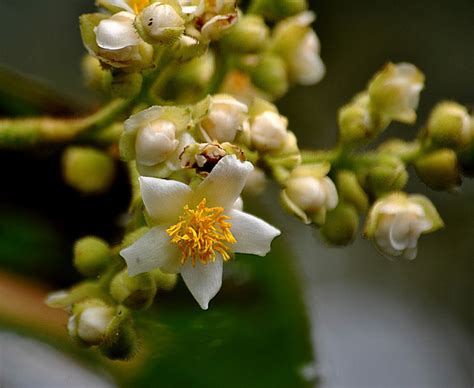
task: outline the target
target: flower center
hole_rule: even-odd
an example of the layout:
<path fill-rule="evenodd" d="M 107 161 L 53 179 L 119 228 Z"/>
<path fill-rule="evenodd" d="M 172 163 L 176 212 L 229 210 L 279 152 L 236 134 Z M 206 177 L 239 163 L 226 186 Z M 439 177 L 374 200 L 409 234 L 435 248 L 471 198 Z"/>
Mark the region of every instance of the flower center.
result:
<path fill-rule="evenodd" d="M 129 4 L 136 14 L 138 14 L 145 8 L 149 5 L 150 1 L 151 0 L 129 0 Z"/>
<path fill-rule="evenodd" d="M 193 210 L 186 205 L 184 209 L 184 213 L 180 218 L 178 223 L 167 229 L 167 233 L 171 238 L 171 242 L 177 245 L 182 253 L 181 263 L 184 264 L 188 258 L 191 258 L 194 267 L 198 258 L 203 265 L 215 261 L 218 252 L 226 262 L 231 259 L 230 245 L 237 243 L 231 231 L 232 224 L 227 221 L 231 218 L 223 214 L 225 209 L 219 207 L 214 207 L 210 208 L 206 207 L 206 199 L 203 199 Z"/>

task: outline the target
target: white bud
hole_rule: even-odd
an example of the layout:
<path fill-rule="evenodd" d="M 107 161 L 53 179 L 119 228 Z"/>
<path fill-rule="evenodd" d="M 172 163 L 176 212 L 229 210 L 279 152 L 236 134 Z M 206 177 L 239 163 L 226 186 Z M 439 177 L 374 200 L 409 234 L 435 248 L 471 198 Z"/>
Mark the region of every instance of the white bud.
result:
<path fill-rule="evenodd" d="M 176 133 L 177 129 L 175 124 L 168 120 L 158 119 L 149 123 L 138 131 L 135 147 L 136 153 L 136 159 L 138 163 L 147 166 L 152 166 L 163 162 L 169 158 L 171 154 L 175 151 L 179 143 L 176 137 Z"/>
<path fill-rule="evenodd" d="M 320 45 L 319 40 L 316 34 L 313 30 L 309 30 L 300 43 L 291 61 L 291 70 L 293 74 L 293 78 L 299 83 L 303 85 L 312 85 L 318 83 L 325 76 L 325 66 L 319 54 L 320 52 Z"/>
<path fill-rule="evenodd" d="M 255 148 L 261 151 L 276 151 L 281 149 L 285 145 L 288 135 L 287 128 L 288 122 L 286 118 L 272 111 L 267 111 L 255 117 L 251 125 L 251 129 L 250 130 L 252 143 Z"/>
<path fill-rule="evenodd" d="M 92 346 L 101 344 L 104 338 L 107 329 L 114 316 L 114 311 L 113 307 L 101 306 L 95 307 L 87 307 L 78 314 L 71 316 L 68 323 L 68 331 L 71 337 L 79 339 Z"/>
<path fill-rule="evenodd" d="M 124 11 L 114 14 L 109 18 L 101 21 L 94 30 L 96 37 L 96 42 L 99 48 L 99 55 L 114 62 L 126 63 L 131 62 L 140 61 L 141 57 L 138 46 L 141 42 L 140 38 L 133 25 L 135 17 L 133 14 Z"/>
<path fill-rule="evenodd" d="M 244 189 L 244 193 L 248 195 L 255 196 L 259 195 L 265 190 L 267 183 L 265 172 L 259 168 L 255 168 L 249 175 L 246 182 Z"/>
<path fill-rule="evenodd" d="M 338 194 L 335 185 L 329 177 L 316 178 L 311 176 L 304 176 L 292 178 L 287 182 L 287 187 L 286 192 L 289 199 L 302 210 L 306 212 L 316 212 L 323 209 L 330 210 L 334 209 L 338 203 Z"/>
<path fill-rule="evenodd" d="M 234 98 L 226 95 L 215 95 L 212 99 L 207 116 L 201 121 L 201 126 L 208 136 L 210 141 L 227 142 L 232 142 L 235 138 L 238 131 L 242 130 L 244 122 L 247 116 L 248 107 Z"/>
<path fill-rule="evenodd" d="M 153 44 L 162 43 L 168 43 L 178 39 L 180 35 L 184 32 L 184 20 L 172 6 L 170 5 L 157 2 L 152 4 L 144 9 L 139 17 L 141 28 L 147 41 Z"/>

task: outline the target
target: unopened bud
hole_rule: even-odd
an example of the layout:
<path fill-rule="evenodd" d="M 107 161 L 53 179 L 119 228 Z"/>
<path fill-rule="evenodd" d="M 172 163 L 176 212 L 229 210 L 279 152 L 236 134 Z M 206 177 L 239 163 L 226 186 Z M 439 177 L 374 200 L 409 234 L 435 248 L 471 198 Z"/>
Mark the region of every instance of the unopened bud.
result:
<path fill-rule="evenodd" d="M 269 53 L 268 53 L 261 56 L 258 60 L 255 66 L 250 68 L 249 72 L 251 76 L 252 83 L 258 88 L 264 92 L 270 94 L 274 100 L 281 97 L 288 91 L 289 86 L 287 70 L 285 63 L 279 56 Z"/>
<path fill-rule="evenodd" d="M 250 10 L 252 13 L 261 14 L 266 18 L 272 20 L 277 20 L 292 16 L 304 11 L 308 8 L 308 4 L 306 0 L 253 0 Z"/>
<path fill-rule="evenodd" d="M 354 239 L 358 229 L 359 223 L 359 218 L 356 210 L 354 206 L 344 203 L 340 203 L 336 208 L 328 212 L 327 213 L 325 222 L 321 229 L 321 234 L 329 244 L 337 246 L 344 246 L 350 244 Z"/>
<path fill-rule="evenodd" d="M 246 182 L 243 193 L 246 195 L 256 196 L 262 193 L 265 189 L 267 185 L 267 180 L 265 172 L 259 168 L 255 168 L 249 175 Z"/>
<path fill-rule="evenodd" d="M 262 152 L 275 152 L 281 150 L 285 144 L 287 139 L 288 133 L 287 129 L 288 121 L 284 116 L 272 111 L 267 111 L 258 115 L 252 119 L 250 130 L 251 141 L 254 148 Z"/>
<path fill-rule="evenodd" d="M 138 130 L 135 148 L 137 162 L 147 166 L 152 166 L 167 160 L 171 154 L 175 151 L 179 143 L 176 137 L 176 133 L 177 129 L 175 124 L 171 121 L 167 120 L 158 119 L 151 122 Z"/>
<path fill-rule="evenodd" d="M 113 182 L 115 175 L 115 164 L 113 159 L 106 154 L 93 148 L 79 147 L 69 147 L 64 153 L 62 159 L 62 171 L 64 179 L 68 185 L 85 194 L 95 194 L 104 192 L 109 189 Z"/>
<path fill-rule="evenodd" d="M 449 148 L 460 149 L 468 145 L 474 136 L 474 129 L 469 115 L 466 108 L 454 102 L 444 102 L 437 105 L 431 114 L 428 122 L 427 131 L 429 135 L 436 145 Z"/>
<path fill-rule="evenodd" d="M 452 150 L 448 149 L 442 149 L 433 152 L 416 160 L 415 164 L 415 168 L 420 179 L 433 189 L 440 190 L 449 190 L 458 187 L 462 181 L 456 153 Z"/>
<path fill-rule="evenodd" d="M 105 339 L 99 348 L 102 354 L 112 360 L 127 360 L 131 358 L 136 354 L 138 347 L 138 343 L 137 336 L 132 324 L 133 324 L 129 310 L 123 306 L 118 306 L 114 317 L 107 328 Z"/>
<path fill-rule="evenodd" d="M 369 202 L 368 196 L 362 188 L 357 178 L 356 174 L 351 171 L 346 170 L 342 170 L 337 173 L 336 182 L 339 195 L 342 202 L 353 205 L 358 211 L 362 213 L 366 212 L 368 208 Z"/>
<path fill-rule="evenodd" d="M 113 279 L 110 285 L 110 293 L 117 302 L 131 309 L 146 309 L 152 304 L 157 290 L 155 281 L 152 275 L 148 273 L 144 273 L 131 277 L 128 274 L 126 269 L 116 275 Z"/>
<path fill-rule="evenodd" d="M 227 47 L 234 51 L 247 53 L 260 51 L 266 45 L 269 34 L 269 29 L 262 18 L 256 15 L 245 15 L 239 19 L 239 20 L 234 26 L 230 28 L 227 34 L 221 39 L 220 43 L 225 47 Z"/>
<path fill-rule="evenodd" d="M 151 275 L 153 276 L 158 290 L 160 290 L 168 292 L 172 290 L 173 290 L 176 285 L 178 280 L 178 276 L 175 274 L 167 274 L 158 269 L 151 271 Z"/>
<path fill-rule="evenodd" d="M 109 245 L 103 240 L 96 237 L 86 237 L 77 241 L 74 246 L 74 265 L 79 272 L 85 276 L 93 277 L 98 275 L 110 264 L 112 257 Z"/>
<path fill-rule="evenodd" d="M 184 28 L 185 21 L 184 20 L 173 6 L 159 2 L 155 2 L 145 8 L 142 12 L 135 20 L 135 25 L 142 38 L 147 42 L 153 45 L 161 44 L 168 45 L 176 41 L 184 32 L 185 26 Z"/>
<path fill-rule="evenodd" d="M 365 186 L 369 192 L 376 196 L 379 196 L 385 193 L 389 192 L 402 190 L 408 182 L 408 173 L 404 164 L 398 158 L 387 156 L 380 159 L 378 164 L 370 169 L 368 173 Z"/>

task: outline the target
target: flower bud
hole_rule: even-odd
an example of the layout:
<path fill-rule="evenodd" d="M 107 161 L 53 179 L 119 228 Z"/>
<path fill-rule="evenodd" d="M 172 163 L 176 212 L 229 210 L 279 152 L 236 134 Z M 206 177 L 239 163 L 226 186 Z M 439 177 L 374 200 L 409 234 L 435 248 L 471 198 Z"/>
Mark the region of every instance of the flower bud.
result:
<path fill-rule="evenodd" d="M 368 88 L 372 107 L 380 114 L 388 119 L 410 124 L 416 122 L 416 110 L 418 106 L 420 93 L 424 86 L 424 76 L 414 65 L 407 63 L 401 63 L 397 64 L 389 63 L 370 81 Z"/>
<path fill-rule="evenodd" d="M 365 237 L 372 240 L 380 252 L 386 256 L 396 258 L 398 257 L 410 260 L 415 259 L 417 252 L 417 243 L 421 234 L 430 233 L 442 227 L 443 223 L 432 203 L 425 197 L 418 195 L 408 196 L 403 193 L 396 193 L 385 197 L 375 203 L 368 216 L 365 231 Z"/>
<path fill-rule="evenodd" d="M 104 192 L 109 189 L 113 182 L 115 175 L 115 164 L 113 159 L 106 154 L 93 148 L 79 147 L 69 147 L 64 153 L 62 159 L 62 171 L 64 179 L 68 185 L 85 194 L 96 194 Z"/>
<path fill-rule="evenodd" d="M 126 269 L 116 275 L 110 284 L 110 294 L 117 302 L 131 309 L 146 309 L 153 303 L 157 290 L 154 278 L 150 273 L 143 273 L 133 277 L 128 276 Z"/>
<path fill-rule="evenodd" d="M 110 71 L 104 69 L 101 64 L 99 60 L 95 57 L 91 55 L 85 55 L 82 60 L 81 65 L 83 76 L 86 85 L 94 91 L 102 93 L 107 90 L 109 86 L 112 81 L 112 75 Z"/>
<path fill-rule="evenodd" d="M 323 237 L 329 244 L 337 246 L 344 246 L 349 244 L 355 239 L 359 224 L 359 218 L 356 210 L 354 206 L 345 203 L 341 203 L 335 208 L 327 213 L 325 222 L 321 229 L 321 234 Z"/>
<path fill-rule="evenodd" d="M 452 150 L 448 149 L 442 149 L 433 152 L 416 160 L 415 167 L 418 175 L 423 182 L 432 188 L 438 190 L 449 190 L 460 186 L 462 181 L 456 153 Z"/>
<path fill-rule="evenodd" d="M 288 91 L 289 85 L 286 64 L 280 57 L 271 53 L 266 53 L 258 59 L 257 65 L 249 69 L 249 74 L 251 75 L 251 79 L 254 85 L 264 92 L 269 94 L 274 100 L 281 97 Z"/>
<path fill-rule="evenodd" d="M 267 43 L 269 34 L 269 29 L 262 18 L 257 15 L 245 15 L 239 19 L 239 20 L 234 26 L 230 28 L 227 34 L 222 38 L 220 43 L 224 46 L 234 51 L 245 53 L 257 52 L 263 49 Z"/>
<path fill-rule="evenodd" d="M 275 152 L 281 150 L 286 143 L 288 134 L 287 128 L 288 124 L 288 120 L 284 117 L 273 111 L 266 111 L 252 118 L 250 130 L 252 146 L 259 151 L 264 152 Z"/>
<path fill-rule="evenodd" d="M 295 169 L 286 183 L 286 188 L 283 193 L 283 200 L 286 207 L 306 223 L 310 223 L 310 220 L 319 225 L 324 224 L 327 210 L 333 210 L 337 205 L 339 200 L 336 188 L 332 180 L 325 175 L 329 172 L 329 167 L 316 165 L 312 166 L 306 165 Z"/>
<path fill-rule="evenodd" d="M 265 189 L 267 185 L 267 180 L 265 172 L 262 169 L 256 168 L 249 174 L 243 192 L 246 195 L 253 196 L 257 196 L 261 194 Z"/>
<path fill-rule="evenodd" d="M 156 2 L 143 9 L 140 15 L 137 16 L 135 20 L 135 25 L 143 40 L 153 45 L 163 44 L 164 45 L 168 45 L 179 39 L 184 32 L 185 28 L 184 26 L 185 22 L 177 10 L 170 5 L 159 2 Z"/>
<path fill-rule="evenodd" d="M 468 113 L 466 108 L 454 102 L 444 102 L 437 105 L 432 112 L 429 119 L 427 129 L 428 136 L 433 140 L 436 145 L 449 148 L 458 149 L 466 147 L 472 140 L 474 135 L 474 131 L 471 118 Z"/>
<path fill-rule="evenodd" d="M 404 188 L 408 181 L 408 173 L 404 164 L 397 158 L 388 155 L 380 158 L 377 164 L 369 169 L 366 179 L 365 184 L 366 189 L 375 196 L 379 196 L 388 192 L 394 191 L 398 191 Z"/>
<path fill-rule="evenodd" d="M 99 299 L 90 299 L 74 305 L 73 310 L 73 314 L 70 318 L 68 324 L 68 331 L 71 337 L 88 346 L 92 346 L 99 345 L 104 342 L 107 329 L 115 315 L 115 309 Z"/>
<path fill-rule="evenodd" d="M 276 26 L 272 46 L 272 50 L 283 58 L 287 64 L 290 81 L 304 85 L 312 85 L 317 83 L 325 76 L 325 67 L 320 57 L 320 44 L 317 36 L 310 26 L 316 16 L 311 12 L 308 11 L 282 21 Z"/>
<path fill-rule="evenodd" d="M 115 75 L 112 79 L 109 85 L 110 94 L 114 97 L 119 98 L 131 98 L 137 95 L 141 91 L 143 80 L 141 73 L 134 72 L 132 73 L 120 73 Z"/>
<path fill-rule="evenodd" d="M 74 266 L 79 272 L 85 276 L 94 277 L 99 275 L 107 266 L 111 262 L 112 258 L 110 247 L 104 240 L 92 236 L 90 237 L 85 237 L 77 241 L 74 246 Z"/>
<path fill-rule="evenodd" d="M 163 162 L 169 158 L 171 154 L 175 151 L 179 143 L 176 139 L 176 135 L 177 129 L 175 124 L 171 121 L 167 120 L 158 119 L 151 122 L 138 130 L 136 144 L 135 143 L 136 158 L 137 162 L 146 166 L 152 166 Z"/>
<path fill-rule="evenodd" d="M 140 37 L 135 29 L 134 24 L 135 15 L 129 12 L 119 12 L 109 17 L 102 14 L 94 14 L 84 15 L 80 18 L 82 38 L 86 47 L 90 53 L 98 58 L 103 62 L 113 67 L 120 68 L 134 68 L 141 69 L 150 66 L 152 62 L 153 52 L 153 47 L 143 41 Z"/>
<path fill-rule="evenodd" d="M 208 0 L 202 0 L 197 8 L 196 13 L 197 18 L 196 23 L 200 29 L 203 40 L 208 41 L 215 41 L 220 39 L 239 19 L 239 15 L 236 9 L 236 0 L 224 0 L 220 1 Z"/>
<path fill-rule="evenodd" d="M 359 212 L 364 213 L 368 210 L 369 201 L 368 196 L 362 188 L 358 180 L 356 175 L 351 171 L 346 170 L 342 170 L 338 172 L 336 179 L 337 188 L 341 201 L 345 203 L 350 204 L 356 208 Z"/>
<path fill-rule="evenodd" d="M 208 112 L 201 120 L 200 124 L 203 132 L 208 142 L 216 141 L 221 143 L 224 142 L 232 142 L 237 135 L 237 133 L 243 129 L 244 121 L 247 119 L 248 107 L 231 96 L 225 95 L 215 95 L 211 97 Z"/>

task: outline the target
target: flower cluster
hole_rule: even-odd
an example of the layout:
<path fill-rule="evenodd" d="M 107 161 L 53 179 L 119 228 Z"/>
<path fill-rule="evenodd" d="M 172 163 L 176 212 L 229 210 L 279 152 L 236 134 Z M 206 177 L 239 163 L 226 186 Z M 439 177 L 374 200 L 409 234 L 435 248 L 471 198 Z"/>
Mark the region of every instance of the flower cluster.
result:
<path fill-rule="evenodd" d="M 129 170 L 132 197 L 122 241 L 112 246 L 93 235 L 79 240 L 74 247 L 74 266 L 87 280 L 68 290 L 52 294 L 47 303 L 70 312 L 68 331 L 79 344 L 98 347 L 108 358 L 130 358 L 136 350 L 132 312 L 150 307 L 158 293 L 172 290 L 180 276 L 201 308 L 205 310 L 221 288 L 224 269 L 241 253 L 265 256 L 280 231 L 263 220 L 243 211 L 242 193 L 256 196 L 264 191 L 267 180 L 273 179 L 280 185 L 282 206 L 305 223 L 316 226 L 327 243 L 345 246 L 354 240 L 362 216 L 366 216 L 364 234 L 385 257 L 412 259 L 416 256 L 419 237 L 444 226 L 433 204 L 425 196 L 404 193 L 410 164 L 430 188 L 451 190 L 460 186 L 463 176 L 474 172 L 474 120 L 465 107 L 450 101 L 437 105 L 415 141 L 389 140 L 370 150 L 371 143 L 395 121 L 413 125 L 425 75 L 411 63 L 387 64 L 370 81 L 366 88 L 338 111 L 339 143 L 329 151 L 302 151 L 287 118 L 281 114 L 273 101 L 283 96 L 291 85 L 313 85 L 322 79 L 326 70 L 320 56 L 320 41 L 311 26 L 315 19 L 304 0 L 251 0 L 247 12 L 237 8 L 236 0 L 97 0 L 101 12 L 81 16 L 81 35 L 89 54 L 83 63 L 88 84 L 113 98 L 109 105 L 87 118 L 64 121 L 48 120 L 0 123 L 0 141 L 29 144 L 81 140 L 81 145 L 66 148 L 63 158 L 63 175 L 69 185 L 86 194 L 102 193 L 111 187 L 118 158 Z M 16 133 L 30 136 L 21 140 Z"/>

